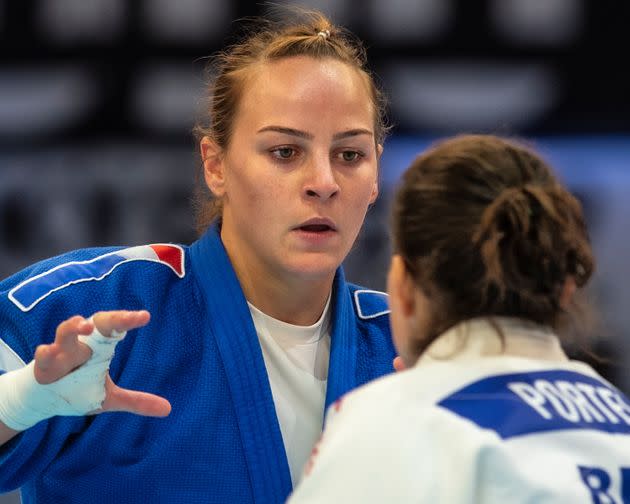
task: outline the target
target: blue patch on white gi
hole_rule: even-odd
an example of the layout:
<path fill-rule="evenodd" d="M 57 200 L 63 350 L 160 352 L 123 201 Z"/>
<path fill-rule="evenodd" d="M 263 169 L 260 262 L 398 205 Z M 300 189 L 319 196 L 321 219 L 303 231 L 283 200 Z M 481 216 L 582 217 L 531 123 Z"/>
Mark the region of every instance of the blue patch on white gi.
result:
<path fill-rule="evenodd" d="M 492 376 L 468 385 L 440 401 L 438 405 L 473 422 L 483 428 L 493 430 L 502 438 L 569 429 L 585 429 L 630 434 L 630 402 L 621 392 L 603 381 L 576 372 L 555 370 Z"/>
<path fill-rule="evenodd" d="M 19 284 L 9 292 L 8 297 L 22 311 L 27 312 L 52 293 L 77 283 L 102 280 L 120 265 L 132 261 L 148 261 L 163 264 L 175 272 L 180 278 L 185 275 L 184 266 L 184 253 L 182 248 L 176 245 L 168 244 L 153 244 L 122 249 L 102 255 L 90 260 L 70 262 L 59 265 Z"/>
<path fill-rule="evenodd" d="M 354 292 L 355 303 L 358 315 L 362 319 L 370 319 L 391 313 L 388 304 L 388 295 L 383 292 L 373 290 L 359 289 Z"/>

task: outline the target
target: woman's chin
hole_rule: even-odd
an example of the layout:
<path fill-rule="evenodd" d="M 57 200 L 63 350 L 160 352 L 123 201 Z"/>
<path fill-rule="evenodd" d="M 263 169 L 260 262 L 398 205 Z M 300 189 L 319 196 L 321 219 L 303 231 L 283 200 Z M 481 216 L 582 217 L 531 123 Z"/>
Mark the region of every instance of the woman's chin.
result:
<path fill-rule="evenodd" d="M 332 255 L 320 253 L 316 254 L 304 254 L 298 258 L 297 257 L 290 261 L 285 266 L 287 271 L 292 275 L 306 279 L 319 280 L 333 277 L 337 269 L 341 263 L 341 258 Z"/>

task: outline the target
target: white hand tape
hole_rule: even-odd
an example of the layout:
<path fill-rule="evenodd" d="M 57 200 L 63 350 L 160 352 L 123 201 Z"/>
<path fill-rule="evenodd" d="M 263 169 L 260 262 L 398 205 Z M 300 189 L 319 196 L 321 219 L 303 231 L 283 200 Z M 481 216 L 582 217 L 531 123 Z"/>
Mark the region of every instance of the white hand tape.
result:
<path fill-rule="evenodd" d="M 0 420 L 12 429 L 22 431 L 45 419 L 55 416 L 82 416 L 100 408 L 105 397 L 105 380 L 117 343 L 123 339 L 126 332 L 113 331 L 111 337 L 105 337 L 96 329 L 88 336 L 78 335 L 79 340 L 89 346 L 92 351 L 91 357 L 78 368 L 55 382 L 43 385 L 37 382 L 34 375 L 34 360 L 23 368 L 0 375 Z"/>

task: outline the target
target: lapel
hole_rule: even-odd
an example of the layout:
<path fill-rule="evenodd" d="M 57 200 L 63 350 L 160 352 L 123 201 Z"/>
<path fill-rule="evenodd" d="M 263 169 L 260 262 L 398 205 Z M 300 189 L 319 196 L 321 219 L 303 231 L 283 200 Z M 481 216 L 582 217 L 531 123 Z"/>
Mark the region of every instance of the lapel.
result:
<path fill-rule="evenodd" d="M 218 226 L 213 225 L 202 238 L 191 246 L 191 261 L 205 300 L 208 321 L 205 325 L 216 340 L 226 374 L 231 396 L 235 408 L 255 503 L 284 502 L 292 488 L 289 468 L 269 382 L 258 338 L 244 294 L 220 238 Z"/>
<path fill-rule="evenodd" d="M 333 291 L 333 313 L 331 337 L 331 344 L 326 399 L 326 408 L 344 394 L 357 386 L 356 376 L 358 335 L 356 317 L 350 292 L 344 276 L 343 270 L 339 268 L 336 274 Z"/>

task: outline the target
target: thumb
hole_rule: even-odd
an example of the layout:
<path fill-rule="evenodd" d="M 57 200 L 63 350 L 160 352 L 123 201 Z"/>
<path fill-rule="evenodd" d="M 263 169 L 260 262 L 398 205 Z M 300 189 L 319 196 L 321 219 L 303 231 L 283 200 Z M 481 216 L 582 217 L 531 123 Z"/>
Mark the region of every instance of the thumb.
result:
<path fill-rule="evenodd" d="M 102 411 L 123 411 L 145 416 L 160 417 L 164 417 L 169 415 L 171 411 L 171 406 L 169 401 L 159 396 L 149 393 L 125 389 L 117 386 L 108 375 L 106 381 L 106 397 L 102 405 Z"/>

